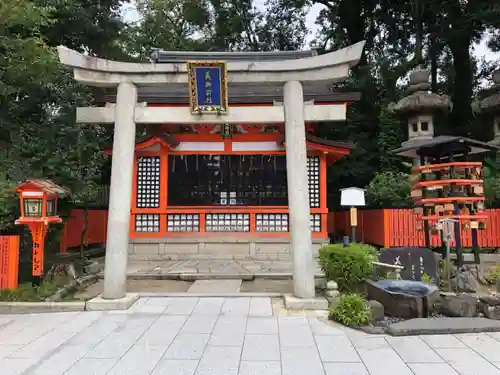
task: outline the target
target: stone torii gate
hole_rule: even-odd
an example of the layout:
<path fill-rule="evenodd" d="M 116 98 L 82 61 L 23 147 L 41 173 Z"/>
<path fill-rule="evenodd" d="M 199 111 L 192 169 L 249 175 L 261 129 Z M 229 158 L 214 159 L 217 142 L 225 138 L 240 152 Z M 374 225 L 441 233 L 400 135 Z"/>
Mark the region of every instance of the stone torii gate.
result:
<path fill-rule="evenodd" d="M 322 55 L 292 60 L 270 61 L 259 61 L 258 56 L 265 53 L 232 53 L 238 56 L 238 61 L 227 61 L 229 93 L 232 85 L 238 84 L 256 87 L 271 86 L 283 94 L 283 103 L 272 106 L 250 107 L 230 107 L 229 112 L 223 115 L 191 114 L 188 108 L 170 107 L 148 107 L 138 102 L 138 87 L 188 87 L 188 71 L 185 63 L 132 63 L 112 61 L 86 56 L 62 46 L 58 48 L 59 58 L 62 64 L 73 69 L 75 80 L 84 85 L 117 88 L 116 105 L 90 108 L 77 108 L 76 121 L 82 123 L 114 123 L 114 133 L 104 281 L 103 299 L 122 299 L 127 294 L 125 290 L 129 236 L 136 124 L 180 124 L 249 123 L 268 124 L 285 123 L 286 157 L 294 288 L 294 295 L 305 302 L 315 298 L 314 270 L 309 211 L 305 125 L 306 121 L 322 121 L 345 120 L 346 112 L 345 106 L 339 111 L 339 106 L 304 103 L 303 85 L 323 83 L 327 86 L 346 79 L 352 66 L 356 65 L 361 57 L 364 45 L 364 41 L 343 49 Z M 213 53 L 223 59 L 231 53 Z M 272 52 L 267 54 L 282 54 L 286 52 Z M 184 56 L 190 53 L 178 52 Z"/>

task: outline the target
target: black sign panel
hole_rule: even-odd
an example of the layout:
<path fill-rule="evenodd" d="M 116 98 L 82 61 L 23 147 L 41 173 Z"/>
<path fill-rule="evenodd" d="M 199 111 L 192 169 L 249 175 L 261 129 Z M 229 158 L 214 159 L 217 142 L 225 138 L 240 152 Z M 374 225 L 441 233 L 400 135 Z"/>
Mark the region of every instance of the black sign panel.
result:
<path fill-rule="evenodd" d="M 169 155 L 168 189 L 168 206 L 175 206 L 236 206 L 240 205 L 249 206 L 288 206 L 286 162 L 285 156 L 279 155 Z"/>
<path fill-rule="evenodd" d="M 426 248 L 412 247 L 399 247 L 395 248 L 382 249 L 379 258 L 379 262 L 397 265 L 405 267 L 400 274 L 402 279 L 407 280 L 414 280 L 421 281 L 421 278 L 424 273 L 437 282 L 438 278 L 438 267 L 439 259 L 438 254 Z"/>

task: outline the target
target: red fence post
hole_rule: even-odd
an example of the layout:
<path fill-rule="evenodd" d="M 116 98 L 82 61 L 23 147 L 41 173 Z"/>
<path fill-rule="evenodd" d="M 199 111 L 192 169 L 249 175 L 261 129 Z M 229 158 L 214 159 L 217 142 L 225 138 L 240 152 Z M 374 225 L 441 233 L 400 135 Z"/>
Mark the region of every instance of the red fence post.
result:
<path fill-rule="evenodd" d="M 85 225 L 84 218 L 84 211 L 80 209 L 76 209 L 71 212 L 70 217 L 66 223 L 61 237 L 60 246 L 60 252 L 66 252 L 68 248 L 73 248 L 81 246 L 81 235 Z M 86 245 L 97 244 L 104 244 L 106 241 L 107 217 L 107 210 L 88 210 L 88 226 L 84 241 Z"/>

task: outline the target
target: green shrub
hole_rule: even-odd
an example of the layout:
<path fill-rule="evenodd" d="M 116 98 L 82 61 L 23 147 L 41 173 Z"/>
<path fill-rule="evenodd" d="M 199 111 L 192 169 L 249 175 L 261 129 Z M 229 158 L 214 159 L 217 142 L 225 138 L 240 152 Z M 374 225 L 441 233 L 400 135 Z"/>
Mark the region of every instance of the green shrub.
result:
<path fill-rule="evenodd" d="M 372 261 L 376 259 L 376 249 L 370 246 L 362 244 L 352 244 L 346 248 L 340 244 L 334 244 L 325 246 L 319 250 L 319 262 L 325 274 L 326 280 L 333 280 L 337 282 L 340 293 L 353 292 L 357 292 L 363 284 L 365 279 L 371 276 L 373 268 Z"/>
<path fill-rule="evenodd" d="M 427 274 L 426 273 L 422 273 L 421 276 L 421 281 L 425 283 L 433 284 L 435 283 L 434 279 Z"/>
<path fill-rule="evenodd" d="M 331 318 L 336 321 L 347 326 L 360 326 L 369 324 L 372 319 L 371 309 L 361 295 L 353 294 L 345 294 L 340 296 L 338 301 L 334 307 L 329 310 Z"/>
<path fill-rule="evenodd" d="M 500 264 L 497 264 L 494 268 L 490 269 L 486 276 L 485 275 L 485 280 L 490 284 L 500 284 Z"/>

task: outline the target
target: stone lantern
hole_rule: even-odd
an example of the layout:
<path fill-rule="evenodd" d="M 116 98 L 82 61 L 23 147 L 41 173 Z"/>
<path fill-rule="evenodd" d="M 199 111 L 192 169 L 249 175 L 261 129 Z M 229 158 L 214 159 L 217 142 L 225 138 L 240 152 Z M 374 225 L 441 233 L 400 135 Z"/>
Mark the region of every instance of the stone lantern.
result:
<path fill-rule="evenodd" d="M 44 247 L 45 237 L 50 223 L 61 223 L 62 219 L 57 214 L 57 206 L 58 198 L 68 194 L 68 191 L 48 180 L 34 179 L 29 179 L 17 186 L 16 190 L 20 196 L 20 205 L 21 217 L 15 221 L 15 224 L 20 224 L 27 225 L 31 232 L 32 236 L 32 275 L 39 277 L 43 276 L 44 260 Z"/>
<path fill-rule="evenodd" d="M 451 102 L 449 97 L 430 92 L 429 78 L 430 74 L 428 70 L 418 69 L 410 74 L 409 81 L 409 86 L 406 91 L 407 95 L 398 101 L 393 107 L 393 111 L 408 118 L 408 140 L 402 143 L 403 147 L 417 144 L 421 141 L 426 141 L 434 138 L 434 115 L 438 113 L 448 113 L 451 108 Z"/>
<path fill-rule="evenodd" d="M 496 69 L 492 74 L 493 85 L 488 91 L 489 96 L 478 102 L 474 103 L 474 108 L 475 112 L 478 112 L 488 118 L 493 118 L 493 140 L 488 143 L 498 146 L 500 145 L 500 69 Z"/>

